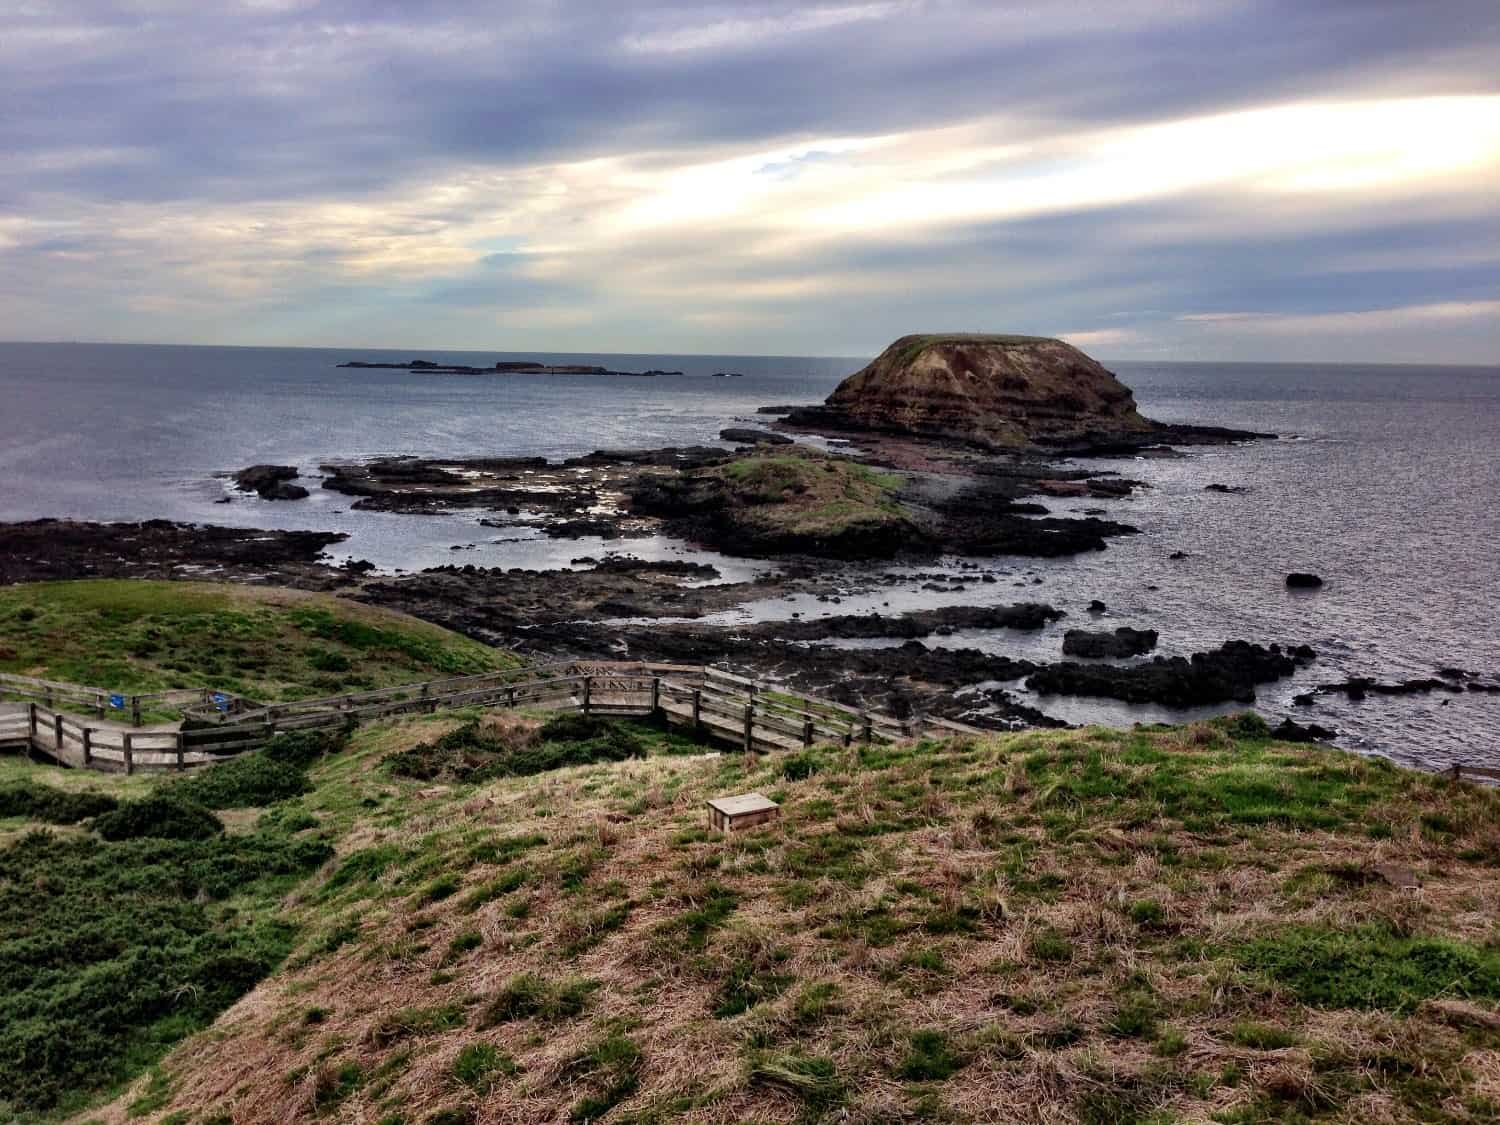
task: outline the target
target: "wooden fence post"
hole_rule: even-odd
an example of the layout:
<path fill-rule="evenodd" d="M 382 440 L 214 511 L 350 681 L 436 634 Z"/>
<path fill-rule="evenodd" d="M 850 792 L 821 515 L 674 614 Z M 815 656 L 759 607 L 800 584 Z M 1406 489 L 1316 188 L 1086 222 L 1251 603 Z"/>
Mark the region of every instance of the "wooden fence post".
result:
<path fill-rule="evenodd" d="M 91 735 L 91 728 L 84 726 L 82 732 L 82 746 L 83 763 L 86 768 L 91 764 L 92 758 Z"/>
<path fill-rule="evenodd" d="M 179 729 L 175 734 L 176 769 L 180 771 L 185 769 L 185 761 L 184 746 L 182 733 Z"/>
<path fill-rule="evenodd" d="M 814 724 L 811 718 L 804 720 L 802 736 L 804 747 L 810 747 L 814 740 Z"/>
<path fill-rule="evenodd" d="M 37 705 L 34 701 L 28 704 L 29 730 L 29 736 L 34 742 L 38 735 L 38 722 Z"/>
<path fill-rule="evenodd" d="M 96 694 L 95 701 L 96 716 L 102 719 L 105 714 L 105 697 L 103 693 Z"/>
<path fill-rule="evenodd" d="M 129 776 L 134 773 L 134 764 L 133 745 L 134 735 L 127 731 L 123 736 L 123 752 L 125 771 Z"/>
<path fill-rule="evenodd" d="M 54 713 L 54 729 L 55 749 L 60 760 L 64 748 L 63 717 L 61 713 Z"/>
<path fill-rule="evenodd" d="M 141 726 L 141 716 L 140 697 L 134 694 L 131 698 L 132 726 Z"/>
<path fill-rule="evenodd" d="M 660 711 L 660 696 L 661 680 L 659 676 L 653 676 L 651 683 L 651 711 L 653 716 Z"/>
<path fill-rule="evenodd" d="M 694 689 L 693 694 L 693 698 L 692 719 L 695 733 L 701 733 L 701 700 L 702 694 L 701 689 Z"/>
<path fill-rule="evenodd" d="M 746 703 L 744 711 L 744 722 L 743 739 L 745 752 L 751 751 L 753 747 L 753 728 L 754 706 L 753 700 Z"/>
<path fill-rule="evenodd" d="M 591 692 L 592 676 L 584 675 L 582 682 L 582 710 L 585 715 L 589 715 L 591 707 Z"/>
<path fill-rule="evenodd" d="M 514 685 L 507 686 L 507 708 L 514 709 L 516 705 L 516 691 Z"/>
<path fill-rule="evenodd" d="M 872 740 L 872 721 L 871 717 L 866 711 L 860 714 L 861 724 L 861 740 L 868 745 Z"/>

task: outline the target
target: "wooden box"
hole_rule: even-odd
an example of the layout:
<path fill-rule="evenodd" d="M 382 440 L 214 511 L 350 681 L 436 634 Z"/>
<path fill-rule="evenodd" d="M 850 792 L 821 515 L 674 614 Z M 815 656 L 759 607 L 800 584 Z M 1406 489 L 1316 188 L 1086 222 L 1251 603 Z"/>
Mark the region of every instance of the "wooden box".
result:
<path fill-rule="evenodd" d="M 780 818 L 780 806 L 758 793 L 751 793 L 742 795 L 712 799 L 708 801 L 711 827 L 716 830 L 733 831 L 758 825 Z"/>

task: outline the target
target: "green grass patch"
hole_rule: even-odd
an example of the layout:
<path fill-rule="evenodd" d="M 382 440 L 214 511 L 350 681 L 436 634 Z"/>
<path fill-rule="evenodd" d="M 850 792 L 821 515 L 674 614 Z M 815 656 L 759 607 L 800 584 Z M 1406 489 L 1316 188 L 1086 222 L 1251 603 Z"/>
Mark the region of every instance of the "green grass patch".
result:
<path fill-rule="evenodd" d="M 586 978 L 567 978 L 551 980 L 534 973 L 523 973 L 510 979 L 483 1009 L 480 1022 L 482 1028 L 529 1018 L 552 1022 L 573 1018 L 583 1013 L 593 992 L 599 988 L 599 982 Z"/>
<path fill-rule="evenodd" d="M 452 1068 L 453 1076 L 460 1082 L 479 1093 L 490 1093 L 503 1078 L 515 1075 L 519 1069 L 513 1059 L 490 1043 L 474 1043 L 463 1047 L 455 1059 Z"/>
<path fill-rule="evenodd" d="M 111 579 L 29 584 L 0 589 L 0 670 L 132 693 L 185 688 L 216 688 L 267 701 L 297 699 L 387 686 L 448 675 L 485 672 L 519 665 L 515 657 L 405 615 L 328 596 L 240 585 Z"/>
<path fill-rule="evenodd" d="M 1235 954 L 1242 965 L 1290 989 L 1303 1003 L 1326 1008 L 1375 1008 L 1406 1012 L 1430 997 L 1451 996 L 1492 1000 L 1500 997 L 1500 951 L 1445 938 L 1402 936 L 1377 925 L 1340 930 L 1311 926 L 1286 926 L 1239 947 Z"/>
<path fill-rule="evenodd" d="M 927 1029 L 914 1032 L 911 1037 L 908 1051 L 899 1064 L 897 1069 L 899 1076 L 908 1081 L 941 1081 L 950 1077 L 965 1065 L 967 1061 L 963 1055 L 952 1047 L 944 1033 L 937 1030 Z"/>

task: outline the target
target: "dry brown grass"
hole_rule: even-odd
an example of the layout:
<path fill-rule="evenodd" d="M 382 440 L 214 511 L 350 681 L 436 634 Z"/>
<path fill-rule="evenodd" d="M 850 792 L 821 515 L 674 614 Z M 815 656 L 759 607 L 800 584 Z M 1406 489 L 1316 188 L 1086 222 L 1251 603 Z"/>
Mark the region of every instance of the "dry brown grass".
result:
<path fill-rule="evenodd" d="M 199 1123 L 226 1112 L 237 1122 L 309 1120 L 424 1122 L 438 1110 L 468 1105 L 484 1123 L 564 1122 L 583 1098 L 607 1088 L 610 1072 L 587 1059 L 609 1035 L 626 1037 L 640 1056 L 607 1121 L 1020 1121 L 1254 1120 L 1299 1114 L 1339 1121 L 1406 1122 L 1434 1112 L 1475 1122 L 1500 1103 L 1500 1042 L 1411 1013 L 1314 1008 L 1235 963 L 1234 947 L 1292 922 L 1347 930 L 1372 923 L 1481 944 L 1497 941 L 1497 796 L 1350 763 L 1348 784 L 1375 791 L 1360 816 L 1322 827 L 1310 811 L 1301 821 L 1259 823 L 1169 814 L 1161 801 L 1088 796 L 1085 751 L 1120 757 L 1138 743 L 1170 756 L 1201 756 L 1204 778 L 1245 768 L 1224 730 L 1207 724 L 1153 735 L 1087 732 L 1001 737 L 963 749 L 819 751 L 824 769 L 802 782 L 780 780 L 776 758 L 657 758 L 451 790 L 424 800 L 369 767 L 374 756 L 430 736 L 439 724 L 423 721 L 363 735 L 367 757 L 342 763 L 310 801 L 388 794 L 381 817 L 352 812 L 340 853 L 395 844 L 407 856 L 358 899 L 327 898 L 317 883 L 300 890 L 289 912 L 309 929 L 302 954 L 167 1060 L 174 1110 Z M 521 975 L 596 982 L 579 1014 L 523 1016 L 480 1029 L 480 1009 Z M 704 799 L 751 789 L 778 793 L 786 813 L 779 824 L 727 838 L 707 834 Z M 471 1044 L 489 1044 L 517 1065 L 480 1093 L 454 1076 L 455 1059 Z M 961 1064 L 948 1078 L 912 1077 L 913 1031 L 939 1031 Z M 1346 764 L 1322 749 L 1283 749 L 1267 769 L 1286 771 L 1286 800 L 1326 762 Z M 1422 876 L 1416 892 L 1345 875 L 1393 859 Z M 1109 759 L 1098 777 L 1127 793 L 1162 765 Z M 498 864 L 469 859 L 474 845 L 535 835 L 546 841 Z M 357 916 L 359 937 L 327 955 L 310 951 L 332 917 Z M 525 884 L 470 911 L 464 895 L 509 870 L 525 870 Z M 419 906 L 419 888 L 446 871 L 461 877 L 457 894 Z M 1252 1046 L 1235 1038 L 1244 1023 L 1285 1032 L 1287 1045 Z M 694 930 L 689 919 L 713 904 L 717 887 L 733 892 L 735 907 Z M 316 1104 L 351 1064 L 364 1078 L 338 1104 Z M 1422 815 L 1463 807 L 1456 833 L 1424 831 Z M 826 1060 L 832 1086 L 797 1076 L 798 1056 Z M 716 1015 L 731 987 L 751 987 L 754 1002 L 733 1015 Z M 1150 1015 L 1121 1032 L 1122 1008 L 1144 996 Z M 482 934 L 479 949 L 450 958 L 450 943 L 469 930 Z M 1392 824 L 1390 838 L 1371 838 L 1364 821 Z M 125 1098 L 97 1117 L 123 1122 Z"/>

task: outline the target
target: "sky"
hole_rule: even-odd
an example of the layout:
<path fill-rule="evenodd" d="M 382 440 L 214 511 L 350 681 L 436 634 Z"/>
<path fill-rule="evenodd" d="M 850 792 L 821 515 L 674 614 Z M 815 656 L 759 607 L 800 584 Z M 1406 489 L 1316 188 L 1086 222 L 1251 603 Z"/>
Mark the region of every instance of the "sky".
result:
<path fill-rule="evenodd" d="M 1500 4 L 1492 0 L 834 0 L 830 3 L 535 0 L 0 0 L 0 339 L 702 354 L 870 355 L 904 332 L 960 330 L 1060 335 L 1103 359 L 1500 363 Z"/>

